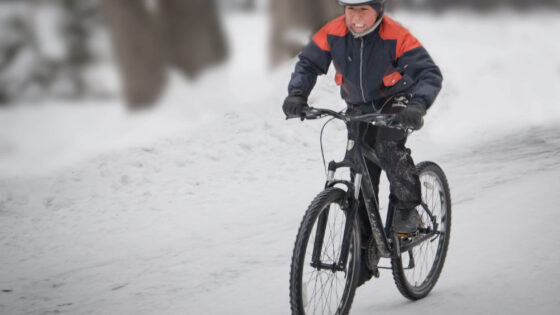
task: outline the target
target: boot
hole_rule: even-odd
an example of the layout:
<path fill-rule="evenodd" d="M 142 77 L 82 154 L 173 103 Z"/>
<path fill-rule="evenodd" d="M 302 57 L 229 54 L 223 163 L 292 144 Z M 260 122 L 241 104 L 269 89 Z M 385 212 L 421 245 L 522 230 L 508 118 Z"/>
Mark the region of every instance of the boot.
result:
<path fill-rule="evenodd" d="M 414 233 L 418 230 L 420 223 L 420 217 L 416 209 L 395 209 L 393 220 L 393 224 L 392 228 L 395 233 L 406 234 L 410 234 Z"/>
<path fill-rule="evenodd" d="M 362 262 L 360 268 L 358 279 L 357 287 L 361 286 L 371 279 L 374 275 L 374 271 L 370 270 L 367 266 L 364 259 L 362 257 Z"/>

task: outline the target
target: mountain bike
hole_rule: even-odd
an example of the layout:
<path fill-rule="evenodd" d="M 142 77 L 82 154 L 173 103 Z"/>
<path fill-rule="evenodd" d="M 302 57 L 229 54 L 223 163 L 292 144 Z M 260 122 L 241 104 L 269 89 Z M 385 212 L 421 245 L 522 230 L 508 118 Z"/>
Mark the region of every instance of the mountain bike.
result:
<path fill-rule="evenodd" d="M 317 108 L 308 108 L 300 118 L 305 119 L 316 119 L 329 116 L 344 121 L 349 132 L 345 158 L 340 162 L 331 161 L 328 166 L 327 178 L 324 190 L 315 197 L 303 217 L 296 240 L 292 258 L 290 276 L 290 301 L 292 314 L 348 314 L 357 288 L 364 271 L 377 278 L 380 274 L 378 269 L 391 269 L 396 286 L 402 295 L 411 300 L 418 300 L 428 295 L 436 283 L 443 268 L 450 237 L 451 221 L 451 200 L 449 186 L 443 170 L 434 162 L 422 162 L 416 165 L 421 184 L 422 202 L 416 209 L 420 213 L 421 223 L 417 232 L 412 234 L 396 234 L 391 230 L 394 208 L 389 200 L 385 221 L 382 220 L 378 202 L 366 164 L 366 159 L 380 166 L 379 159 L 374 149 L 360 137 L 360 124 L 366 123 L 383 127 L 396 128 L 413 132 L 394 122 L 394 114 L 352 114 Z M 350 168 L 350 179 L 336 179 L 336 171 L 342 168 Z M 358 215 L 360 200 L 364 203 L 367 216 Z M 381 258 L 390 259 L 390 266 L 380 265 Z M 371 235 L 368 240 L 362 239 L 362 235 Z M 365 229 L 371 229 L 370 233 L 363 233 Z"/>

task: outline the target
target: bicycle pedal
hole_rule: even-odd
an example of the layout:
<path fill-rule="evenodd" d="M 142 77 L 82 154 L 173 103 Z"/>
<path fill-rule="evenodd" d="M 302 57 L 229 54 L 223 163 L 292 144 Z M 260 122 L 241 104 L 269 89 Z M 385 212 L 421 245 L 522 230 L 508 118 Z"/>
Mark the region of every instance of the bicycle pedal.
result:
<path fill-rule="evenodd" d="M 411 233 L 396 233 L 397 236 L 403 238 L 413 238 L 417 236 L 418 236 L 418 231 Z"/>

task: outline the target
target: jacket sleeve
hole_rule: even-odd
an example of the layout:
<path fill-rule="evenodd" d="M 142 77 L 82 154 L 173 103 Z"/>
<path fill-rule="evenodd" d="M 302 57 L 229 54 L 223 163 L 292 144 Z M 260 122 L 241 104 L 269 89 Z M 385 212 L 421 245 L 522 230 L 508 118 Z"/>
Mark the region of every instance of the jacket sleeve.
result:
<path fill-rule="evenodd" d="M 295 66 L 295 70 L 292 74 L 288 87 L 288 91 L 290 94 L 295 90 L 300 90 L 303 94 L 303 96 L 308 97 L 316 83 L 318 75 L 327 74 L 331 61 L 331 56 L 330 52 L 322 49 L 312 40 L 299 55 L 299 60 Z"/>
<path fill-rule="evenodd" d="M 413 87 L 411 88 L 412 100 L 417 101 L 424 105 L 427 109 L 432 105 L 440 91 L 442 86 L 442 82 L 443 78 L 439 68 L 434 62 L 424 47 L 420 46 L 403 53 L 397 61 L 399 68 L 403 69 L 406 74 L 411 77 L 414 83 Z"/>

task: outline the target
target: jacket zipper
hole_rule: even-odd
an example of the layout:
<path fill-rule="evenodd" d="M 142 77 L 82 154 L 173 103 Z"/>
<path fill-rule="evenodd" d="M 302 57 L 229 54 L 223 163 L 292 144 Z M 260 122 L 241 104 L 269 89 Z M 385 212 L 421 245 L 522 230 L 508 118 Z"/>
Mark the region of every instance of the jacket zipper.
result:
<path fill-rule="evenodd" d="M 361 38 L 360 61 L 360 84 L 363 102 L 366 103 L 366 101 L 363 86 L 363 56 L 364 44 L 364 40 L 365 39 Z"/>

